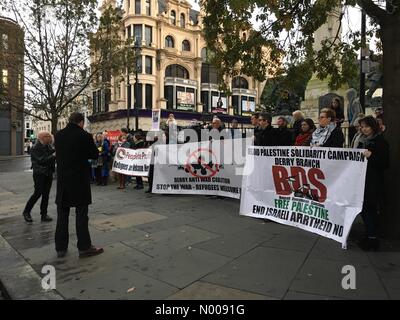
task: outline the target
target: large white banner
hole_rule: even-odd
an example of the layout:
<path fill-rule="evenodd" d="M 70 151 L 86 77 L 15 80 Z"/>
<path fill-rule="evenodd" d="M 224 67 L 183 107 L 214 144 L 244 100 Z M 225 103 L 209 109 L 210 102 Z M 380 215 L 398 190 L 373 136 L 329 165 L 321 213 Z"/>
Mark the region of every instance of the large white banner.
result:
<path fill-rule="evenodd" d="M 126 175 L 133 176 L 138 176 L 147 177 L 149 171 L 151 160 L 151 155 L 152 149 L 137 149 L 135 150 L 121 147 L 117 149 L 112 168 L 112 171 Z"/>
<path fill-rule="evenodd" d="M 340 242 L 343 248 L 346 248 L 347 238 L 355 217 L 361 212 L 363 200 L 367 162 L 361 149 L 316 148 L 304 147 L 249 147 L 247 151 L 246 164 L 243 179 L 241 205 L 241 215 L 272 220 L 282 224 L 294 226 Z"/>
<path fill-rule="evenodd" d="M 239 199 L 241 194 L 242 176 L 245 161 L 246 139 L 231 139 L 211 142 L 190 143 L 179 145 L 158 145 L 155 149 L 155 164 L 154 168 L 153 193 L 164 194 L 192 194 L 224 196 Z M 247 139 L 247 144 L 252 140 Z"/>

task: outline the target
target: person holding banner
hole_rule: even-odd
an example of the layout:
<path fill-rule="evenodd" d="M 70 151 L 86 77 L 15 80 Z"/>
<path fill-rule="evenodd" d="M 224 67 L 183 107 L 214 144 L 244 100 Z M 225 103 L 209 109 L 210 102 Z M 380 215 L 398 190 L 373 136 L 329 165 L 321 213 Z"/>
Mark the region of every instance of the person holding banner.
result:
<path fill-rule="evenodd" d="M 145 147 L 145 142 L 142 137 L 140 133 L 135 133 L 133 137 L 134 145 L 133 149 L 141 149 Z M 143 180 L 142 177 L 137 176 L 136 179 L 136 184 L 135 188 L 136 190 L 140 190 L 144 188 L 143 184 Z"/>
<path fill-rule="evenodd" d="M 118 150 L 119 147 L 126 148 L 130 148 L 130 144 L 127 140 L 127 138 L 125 134 L 121 134 L 118 139 L 117 145 L 115 147 L 115 155 Z M 120 190 L 125 189 L 125 175 L 120 173 L 118 173 L 119 186 L 120 187 L 116 188 Z"/>
<path fill-rule="evenodd" d="M 321 147 L 342 148 L 345 140 L 343 133 L 340 127 L 336 123 L 336 115 L 334 110 L 327 108 L 321 110 L 319 118 L 319 128 L 314 131 L 312 137 L 311 146 Z"/>
<path fill-rule="evenodd" d="M 381 133 L 379 124 L 373 116 L 367 116 L 359 121 L 361 131 L 362 135 L 359 139 L 358 148 L 367 149 L 364 154 L 368 160 L 365 185 L 363 208 L 361 213 L 366 229 L 366 237 L 358 243 L 362 249 L 366 251 L 378 251 L 380 246 L 377 229 L 378 219 L 378 209 L 380 200 L 382 197 L 382 191 L 384 188 L 384 172 L 389 166 L 389 146 Z"/>

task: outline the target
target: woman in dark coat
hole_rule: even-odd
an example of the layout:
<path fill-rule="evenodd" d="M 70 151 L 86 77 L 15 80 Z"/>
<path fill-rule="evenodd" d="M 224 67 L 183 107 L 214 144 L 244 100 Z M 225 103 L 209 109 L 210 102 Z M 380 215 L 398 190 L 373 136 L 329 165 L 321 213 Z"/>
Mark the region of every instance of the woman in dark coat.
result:
<path fill-rule="evenodd" d="M 310 143 L 312 138 L 312 134 L 316 128 L 314 123 L 312 119 L 308 118 L 304 120 L 303 120 L 301 124 L 301 132 L 297 135 L 295 143 L 295 146 L 310 146 Z"/>
<path fill-rule="evenodd" d="M 364 197 L 363 208 L 361 213 L 366 229 L 367 236 L 360 242 L 360 246 L 362 249 L 367 251 L 372 250 L 379 251 L 379 241 L 377 233 L 377 226 L 378 206 L 381 194 L 384 187 L 384 170 L 389 167 L 389 147 L 380 130 L 379 123 L 371 116 L 367 116 L 359 121 L 362 134 L 359 140 L 358 148 L 367 149 L 364 154 L 368 161 L 366 176 Z"/>
<path fill-rule="evenodd" d="M 311 146 L 323 147 L 342 148 L 345 140 L 343 133 L 340 127 L 337 126 L 336 121 L 336 117 L 335 112 L 331 109 L 327 108 L 321 110 L 319 118 L 319 128 L 314 131 L 312 137 Z"/>
<path fill-rule="evenodd" d="M 334 98 L 331 103 L 330 107 L 334 112 L 335 110 L 336 118 L 336 123 L 338 127 L 341 127 L 342 123 L 343 123 L 345 118 L 344 113 L 344 111 L 341 105 L 341 102 L 339 98 Z"/>

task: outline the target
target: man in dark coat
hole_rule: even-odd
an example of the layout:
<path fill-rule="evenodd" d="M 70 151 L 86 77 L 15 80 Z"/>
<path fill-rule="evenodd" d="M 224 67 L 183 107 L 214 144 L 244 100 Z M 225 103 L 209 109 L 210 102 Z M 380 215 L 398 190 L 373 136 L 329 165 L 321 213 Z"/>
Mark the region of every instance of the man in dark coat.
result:
<path fill-rule="evenodd" d="M 49 195 L 52 186 L 53 174 L 55 170 L 55 158 L 54 154 L 55 150 L 51 146 L 53 138 L 49 132 L 40 132 L 38 135 L 38 141 L 31 150 L 31 156 L 34 184 L 34 193 L 28 201 L 23 212 L 23 216 L 26 222 L 31 223 L 33 222 L 31 215 L 31 211 L 38 199 L 42 197 L 40 206 L 41 220 L 43 222 L 49 222 L 53 220 L 47 214 Z"/>
<path fill-rule="evenodd" d="M 276 132 L 277 136 L 277 146 L 291 146 L 294 144 L 293 137 L 293 133 L 287 128 L 288 124 L 287 120 L 283 117 L 278 117 L 277 122 L 278 127 Z"/>
<path fill-rule="evenodd" d="M 259 124 L 260 122 L 259 131 L 256 133 L 255 138 L 254 145 L 257 146 L 276 146 L 277 144 L 277 138 L 276 129 L 273 128 L 271 122 L 272 124 L 272 117 L 268 114 L 261 114 L 259 117 Z"/>
<path fill-rule="evenodd" d="M 80 257 L 86 257 L 96 255 L 102 253 L 103 249 L 92 246 L 91 240 L 88 227 L 88 205 L 92 203 L 90 183 L 90 172 L 89 159 L 98 159 L 98 151 L 94 143 L 91 135 L 83 130 L 84 122 L 84 116 L 80 113 L 72 113 L 69 119 L 69 122 L 66 128 L 58 132 L 55 137 L 55 142 L 57 165 L 57 189 L 56 200 L 58 216 L 55 240 L 58 257 L 64 257 L 67 251 L 69 239 L 68 226 L 68 219 L 71 206 L 76 208 L 76 230 L 78 241 L 77 245 Z"/>

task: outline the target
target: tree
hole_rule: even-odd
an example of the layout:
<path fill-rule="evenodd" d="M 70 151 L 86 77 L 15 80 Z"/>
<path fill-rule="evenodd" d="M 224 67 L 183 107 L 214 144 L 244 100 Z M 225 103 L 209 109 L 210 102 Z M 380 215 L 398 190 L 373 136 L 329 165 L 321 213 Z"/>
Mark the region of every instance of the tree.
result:
<path fill-rule="evenodd" d="M 22 27 L 25 33 L 25 42 L 19 46 L 24 48 L 25 60 L 25 72 L 23 76 L 25 80 L 25 110 L 22 104 L 8 96 L 8 103 L 20 112 L 24 112 L 40 120 L 51 121 L 53 134 L 57 129 L 58 119 L 66 113 L 74 100 L 95 80 L 105 86 L 110 86 L 111 74 L 117 73 L 126 66 L 130 48 L 128 44 L 121 35 L 123 28 L 121 8 L 111 6 L 103 7 L 103 14 L 99 20 L 96 13 L 98 0 L 26 0 L 18 1 L 8 0 L 6 7 L 13 17 Z M 90 64 L 90 55 L 97 58 Z M 97 26 L 97 33 L 92 33 Z"/>
<path fill-rule="evenodd" d="M 320 79 L 328 78 L 333 89 L 337 88 L 348 79 L 356 77 L 357 67 L 354 63 L 356 52 L 363 44 L 360 38 L 360 33 L 355 32 L 351 34 L 348 41 L 338 41 L 339 29 L 335 38 L 323 41 L 321 50 L 313 50 L 314 32 L 327 21 L 328 14 L 337 8 L 341 9 L 340 20 L 343 16 L 344 8 L 360 6 L 371 19 L 370 32 L 380 39 L 383 56 L 383 103 L 387 128 L 385 135 L 391 147 L 391 168 L 387 171 L 386 190 L 386 202 L 384 211 L 385 231 L 387 235 L 400 237 L 400 170 L 397 163 L 400 158 L 400 149 L 398 143 L 400 128 L 397 123 L 400 115 L 400 91 L 397 86 L 400 77 L 400 0 L 289 0 L 203 0 L 201 4 L 205 12 L 204 22 L 205 26 L 204 31 L 208 46 L 213 48 L 215 53 L 215 64 L 223 74 L 236 74 L 239 61 L 242 72 L 252 76 L 261 81 L 265 79 L 266 74 L 282 74 L 292 67 L 301 64 L 306 64 L 311 72 L 315 73 Z M 254 14 L 260 26 L 259 30 L 252 30 L 250 21 Z M 248 30 L 250 36 L 244 40 L 241 36 L 243 30 Z"/>

